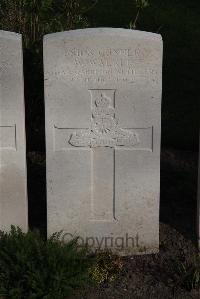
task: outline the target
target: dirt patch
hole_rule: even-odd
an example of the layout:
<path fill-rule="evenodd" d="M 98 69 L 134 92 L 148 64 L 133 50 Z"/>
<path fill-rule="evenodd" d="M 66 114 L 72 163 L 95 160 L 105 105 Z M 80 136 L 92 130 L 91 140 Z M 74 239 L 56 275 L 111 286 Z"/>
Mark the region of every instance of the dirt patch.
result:
<path fill-rule="evenodd" d="M 155 255 L 137 256 L 122 258 L 123 268 L 117 279 L 112 283 L 105 283 L 100 285 L 87 287 L 79 292 L 69 299 L 125 299 L 144 299 L 148 298 L 157 299 L 169 299 L 173 298 L 182 299 L 187 298 L 200 299 L 200 292 L 193 290 L 192 292 L 186 290 L 184 286 L 179 285 L 179 280 L 176 271 L 176 261 L 183 261 L 197 254 L 197 250 L 193 243 L 178 232 L 166 224 L 160 223 L 160 253 Z"/>

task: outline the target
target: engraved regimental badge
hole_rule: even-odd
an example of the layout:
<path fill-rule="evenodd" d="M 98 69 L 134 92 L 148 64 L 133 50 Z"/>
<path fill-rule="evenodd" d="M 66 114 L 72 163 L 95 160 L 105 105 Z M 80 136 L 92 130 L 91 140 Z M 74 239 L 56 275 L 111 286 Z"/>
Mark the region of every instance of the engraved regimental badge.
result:
<path fill-rule="evenodd" d="M 71 136 L 69 142 L 72 145 L 76 147 L 105 147 L 128 146 L 133 146 L 139 143 L 139 137 L 137 133 L 119 127 L 117 118 L 115 116 L 115 109 L 111 105 L 111 100 L 104 92 L 100 93 L 98 98 L 96 98 L 94 104 L 96 105 L 92 111 L 91 121 L 91 125 L 90 129 L 86 130 L 81 130 L 78 132 L 74 132 Z"/>

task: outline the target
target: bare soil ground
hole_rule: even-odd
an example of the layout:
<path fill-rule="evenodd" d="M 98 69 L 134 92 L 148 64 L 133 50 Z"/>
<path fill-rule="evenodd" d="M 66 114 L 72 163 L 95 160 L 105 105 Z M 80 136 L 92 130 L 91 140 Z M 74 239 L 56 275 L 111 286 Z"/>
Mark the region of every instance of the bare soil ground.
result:
<path fill-rule="evenodd" d="M 160 223 L 160 253 L 155 255 L 137 256 L 122 258 L 123 266 L 122 270 L 117 279 L 112 283 L 105 283 L 95 287 L 91 286 L 79 291 L 72 297 L 69 299 L 125 299 L 144 299 L 148 298 L 157 299 L 170 299 L 174 298 L 181 299 L 187 298 L 200 299 L 200 291 L 195 290 L 191 291 L 187 291 L 186 286 L 182 285 L 182 280 L 180 280 L 177 271 L 177 261 L 182 262 L 193 257 L 193 255 L 197 253 L 197 250 L 193 243 L 185 238 L 177 231 L 168 225 Z"/>

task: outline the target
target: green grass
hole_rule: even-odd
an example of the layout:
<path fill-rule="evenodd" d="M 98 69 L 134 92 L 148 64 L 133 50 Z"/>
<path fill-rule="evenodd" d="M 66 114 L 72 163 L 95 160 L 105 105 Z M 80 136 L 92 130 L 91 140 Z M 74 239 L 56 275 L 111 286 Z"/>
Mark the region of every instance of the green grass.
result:
<path fill-rule="evenodd" d="M 99 251 L 96 255 L 96 259 L 95 264 L 91 267 L 90 271 L 90 275 L 92 279 L 96 284 L 111 283 L 115 281 L 118 277 L 123 267 L 123 263 L 122 258 L 116 255 L 113 255 L 112 252 L 108 251 Z"/>
<path fill-rule="evenodd" d="M 29 231 L 26 235 L 18 228 L 12 226 L 10 233 L 0 232 L 0 299 L 66 299 L 74 295 L 84 292 L 84 288 L 88 290 L 88 297 L 83 298 L 90 298 L 90 290 L 96 290 L 97 295 L 101 288 L 106 292 L 105 286 L 113 292 L 124 292 L 124 287 L 129 286 L 130 290 L 133 288 L 134 292 L 145 292 L 150 287 L 157 292 L 162 294 L 161 298 L 172 298 L 170 293 L 178 290 L 189 295 L 192 290 L 200 290 L 200 256 L 186 243 L 181 238 L 174 244 L 174 248 L 170 248 L 172 240 L 165 244 L 166 250 L 163 250 L 162 244 L 159 255 L 151 256 L 121 258 L 107 251 L 97 252 L 91 255 L 87 248 L 78 246 L 76 239 L 68 243 L 62 243 L 61 233 L 54 234 L 50 239 L 44 240 L 38 233 Z M 155 280 L 162 287 L 160 291 L 158 286 L 155 290 Z M 168 297 L 164 297 L 162 288 L 164 287 Z M 146 280 L 144 284 L 144 276 Z"/>
<path fill-rule="evenodd" d="M 121 258 L 109 252 L 97 252 L 95 255 L 90 252 L 87 247 L 80 247 L 75 239 L 67 243 L 62 242 L 62 233 L 56 233 L 46 241 L 36 232 L 29 231 L 28 233 L 24 233 L 18 228 L 12 226 L 11 231 L 7 233 L 0 231 L 0 298 L 21 299 L 65 299 L 83 286 L 96 285 L 103 283 L 110 283 L 116 280 L 122 269 L 123 265 Z"/>
<path fill-rule="evenodd" d="M 88 251 L 84 248 L 79 247 L 76 240 L 74 240 L 66 244 L 63 243 L 59 240 L 60 234 L 56 234 L 46 241 L 42 239 L 38 233 L 32 232 L 25 234 L 18 228 L 12 227 L 9 233 L 0 232 L 0 295 L 2 298 L 21 299 L 34 299 L 38 298 L 49 299 L 64 299 L 76 289 L 89 282 L 89 269 L 93 260 L 88 257 Z"/>
<path fill-rule="evenodd" d="M 194 289 L 200 289 L 200 255 L 195 255 L 193 256 L 188 258 L 183 261 L 175 261 L 174 264 L 174 271 L 176 278 L 176 285 L 180 286 L 188 291 L 190 291 Z"/>

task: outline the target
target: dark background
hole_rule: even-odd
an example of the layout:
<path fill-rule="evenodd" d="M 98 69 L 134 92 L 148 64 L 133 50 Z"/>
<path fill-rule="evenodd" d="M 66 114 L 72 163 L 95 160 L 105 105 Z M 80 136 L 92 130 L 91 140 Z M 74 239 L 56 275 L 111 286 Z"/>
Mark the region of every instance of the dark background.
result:
<path fill-rule="evenodd" d="M 170 147 L 187 150 L 198 150 L 198 132 L 199 128 L 198 124 L 199 116 L 198 105 L 199 101 L 200 59 L 200 2 L 193 0 L 172 0 L 152 0 L 150 7 L 146 8 L 141 14 L 138 21 L 138 28 L 145 31 L 158 32 L 162 35 L 164 44 L 163 79 L 163 89 L 162 130 L 162 145 L 165 147 Z M 135 17 L 134 1 L 126 0 L 100 0 L 96 7 L 87 14 L 93 27 L 120 27 L 127 28 L 131 19 Z"/>

